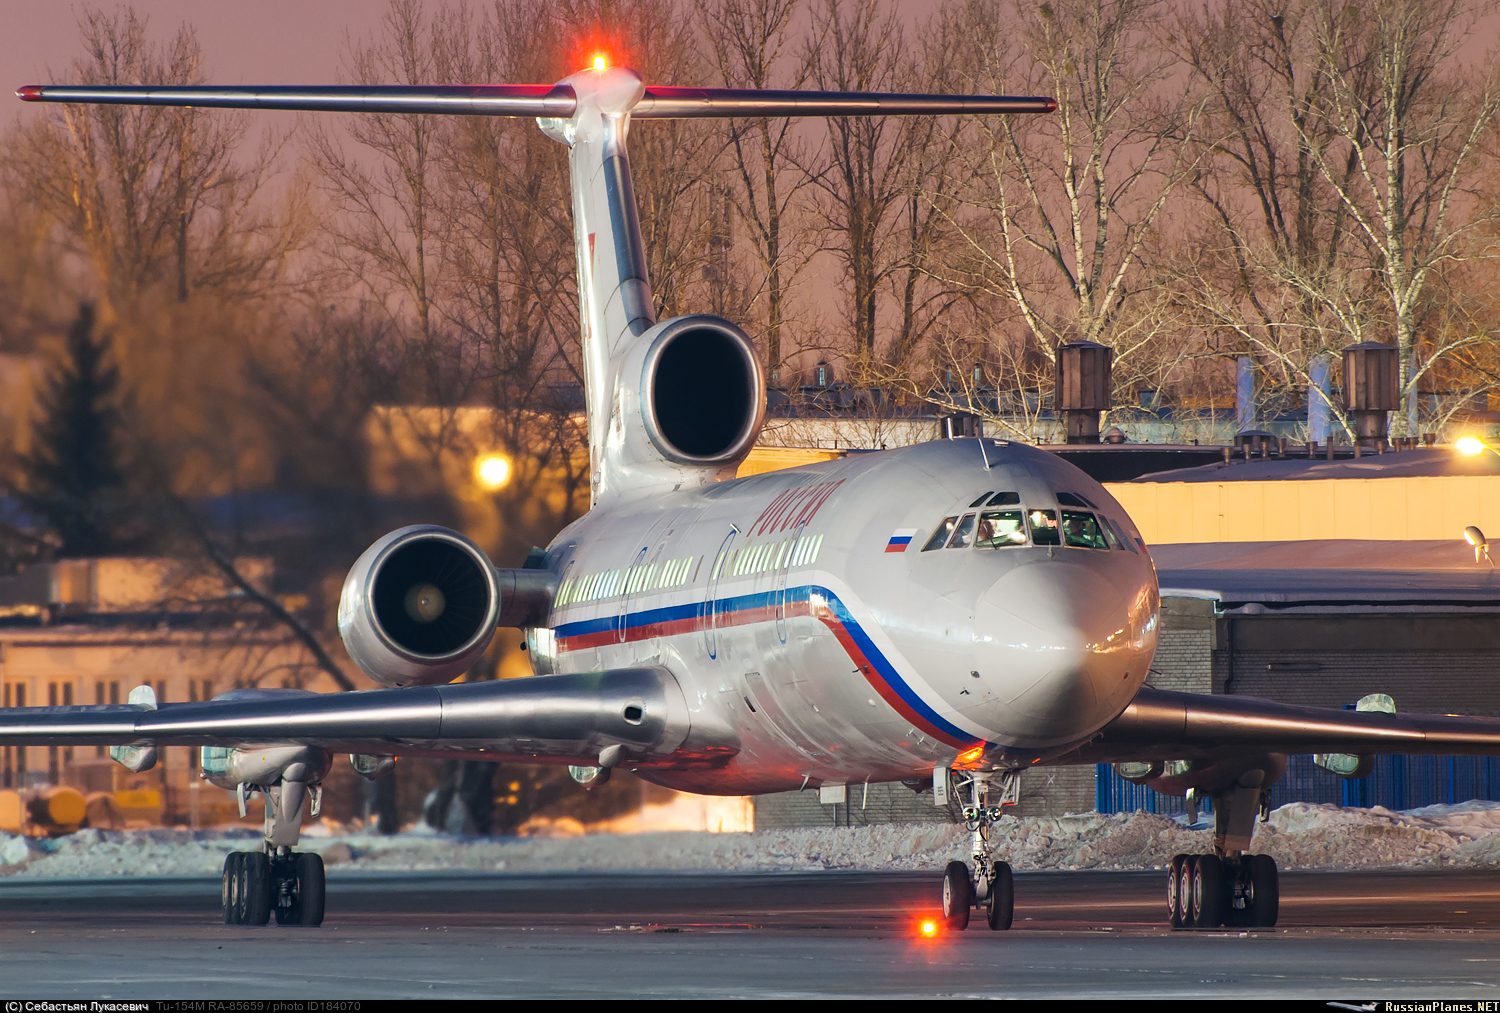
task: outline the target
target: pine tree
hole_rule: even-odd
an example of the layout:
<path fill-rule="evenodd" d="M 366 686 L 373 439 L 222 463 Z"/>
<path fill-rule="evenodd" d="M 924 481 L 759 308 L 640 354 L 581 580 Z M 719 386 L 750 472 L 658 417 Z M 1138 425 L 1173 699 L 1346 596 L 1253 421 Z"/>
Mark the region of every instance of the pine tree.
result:
<path fill-rule="evenodd" d="M 94 337 L 94 306 L 83 302 L 66 338 L 63 354 L 47 381 L 39 400 L 41 411 L 34 430 L 31 452 L 22 458 L 23 487 L 20 498 L 26 507 L 44 516 L 61 541 L 60 557 L 104 556 L 116 548 L 115 526 L 123 493 L 123 472 L 118 434 L 120 423 L 117 401 L 120 373 L 111 361 L 109 336 Z"/>

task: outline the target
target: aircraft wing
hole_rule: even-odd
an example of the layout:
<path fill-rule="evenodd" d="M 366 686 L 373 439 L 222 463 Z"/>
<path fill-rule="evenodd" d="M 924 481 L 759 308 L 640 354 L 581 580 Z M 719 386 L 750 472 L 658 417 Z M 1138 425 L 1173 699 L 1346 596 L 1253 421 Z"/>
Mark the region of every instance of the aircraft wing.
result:
<path fill-rule="evenodd" d="M 671 756 L 673 763 L 722 760 L 738 750 L 725 742 L 692 744 L 689 711 L 676 679 L 665 668 L 648 667 L 486 682 L 328 694 L 291 690 L 238 690 L 206 702 L 175 704 L 0 709 L 0 745 L 168 745 L 241 747 L 275 742 L 319 746 L 331 751 L 383 755 L 474 755 L 486 758 L 594 764 L 606 747 L 622 746 L 624 764 L 647 763 Z"/>
<path fill-rule="evenodd" d="M 1339 710 L 1294 705 L 1248 696 L 1193 694 L 1142 688 L 1125 711 L 1087 744 L 1060 760 L 1065 763 L 1208 759 L 1249 752 L 1295 754 L 1332 753 L 1369 754 L 1500 755 L 1500 718 Z"/>

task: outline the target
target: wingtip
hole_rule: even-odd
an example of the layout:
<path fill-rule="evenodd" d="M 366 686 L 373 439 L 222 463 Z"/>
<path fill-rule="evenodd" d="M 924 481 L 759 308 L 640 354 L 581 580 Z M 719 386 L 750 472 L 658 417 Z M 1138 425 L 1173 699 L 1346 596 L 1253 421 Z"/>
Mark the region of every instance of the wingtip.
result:
<path fill-rule="evenodd" d="M 24 101 L 38 101 L 42 99 L 43 89 L 41 85 L 26 85 L 17 89 L 15 93 L 20 100 Z"/>

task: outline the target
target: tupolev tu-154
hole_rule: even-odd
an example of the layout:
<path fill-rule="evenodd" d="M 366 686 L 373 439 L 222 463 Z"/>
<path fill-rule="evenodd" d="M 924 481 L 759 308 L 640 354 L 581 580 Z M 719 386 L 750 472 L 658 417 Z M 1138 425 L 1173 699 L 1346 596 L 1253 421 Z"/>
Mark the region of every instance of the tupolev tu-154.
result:
<path fill-rule="evenodd" d="M 962 929 L 978 907 L 993 930 L 1012 924 L 1012 869 L 987 841 L 1030 767 L 1111 762 L 1125 777 L 1161 792 L 1213 799 L 1213 851 L 1174 858 L 1168 878 L 1168 915 L 1174 927 L 1273 926 L 1278 915 L 1278 870 L 1269 856 L 1250 854 L 1254 828 L 1289 754 L 1321 753 L 1353 777 L 1378 753 L 1500 754 L 1500 719 L 1306 708 L 1253 698 L 1164 692 L 1145 685 L 1156 645 L 1160 603 L 1152 556 L 1129 516 L 1101 485 L 1055 455 L 1014 441 L 948 439 L 735 479 L 763 424 L 766 391 L 757 350 L 738 325 L 706 314 L 656 321 L 625 142 L 632 118 L 1049 114 L 1056 102 L 1046 97 L 903 95 L 644 86 L 637 73 L 599 63 L 554 85 L 339 87 L 24 86 L 24 101 L 526 117 L 569 150 L 593 505 L 525 568 L 500 569 L 464 535 L 431 525 L 402 528 L 378 540 L 355 563 L 343 587 L 337 624 L 352 661 L 383 689 L 336 694 L 241 688 L 204 702 L 159 705 L 146 685 L 125 704 L 0 710 L 0 745 L 107 745 L 122 764 L 144 770 L 164 745 L 201 747 L 203 776 L 240 796 L 259 791 L 267 802 L 263 848 L 229 855 L 223 873 L 223 918 L 235 924 L 320 924 L 325 910 L 320 857 L 296 852 L 303 810 L 340 752 L 369 778 L 383 775 L 400 755 L 566 763 L 580 783 L 598 783 L 617 767 L 676 790 L 737 795 L 900 780 L 958 800 L 972 838 L 972 859 L 949 864 L 942 877 L 943 919 Z M 478 660 L 499 626 L 524 629 L 534 678 L 454 684 Z"/>

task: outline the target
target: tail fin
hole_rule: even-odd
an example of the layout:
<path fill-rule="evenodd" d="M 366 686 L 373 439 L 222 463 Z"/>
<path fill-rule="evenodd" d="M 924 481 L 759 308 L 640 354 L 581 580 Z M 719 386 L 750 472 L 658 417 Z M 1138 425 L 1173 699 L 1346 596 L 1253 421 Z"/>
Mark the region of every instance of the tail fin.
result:
<path fill-rule="evenodd" d="M 580 72 L 555 85 L 411 86 L 352 87 L 26 86 L 16 92 L 23 101 L 428 114 L 534 116 L 547 135 L 569 146 L 592 480 L 594 492 L 629 485 L 628 468 L 610 451 L 608 434 L 616 414 L 625 412 L 619 390 L 621 365 L 656 321 L 626 148 L 630 118 L 677 118 L 1051 113 L 1056 101 L 1043 97 L 961 96 L 777 91 L 712 88 L 645 87 L 633 70 L 608 68 Z"/>

